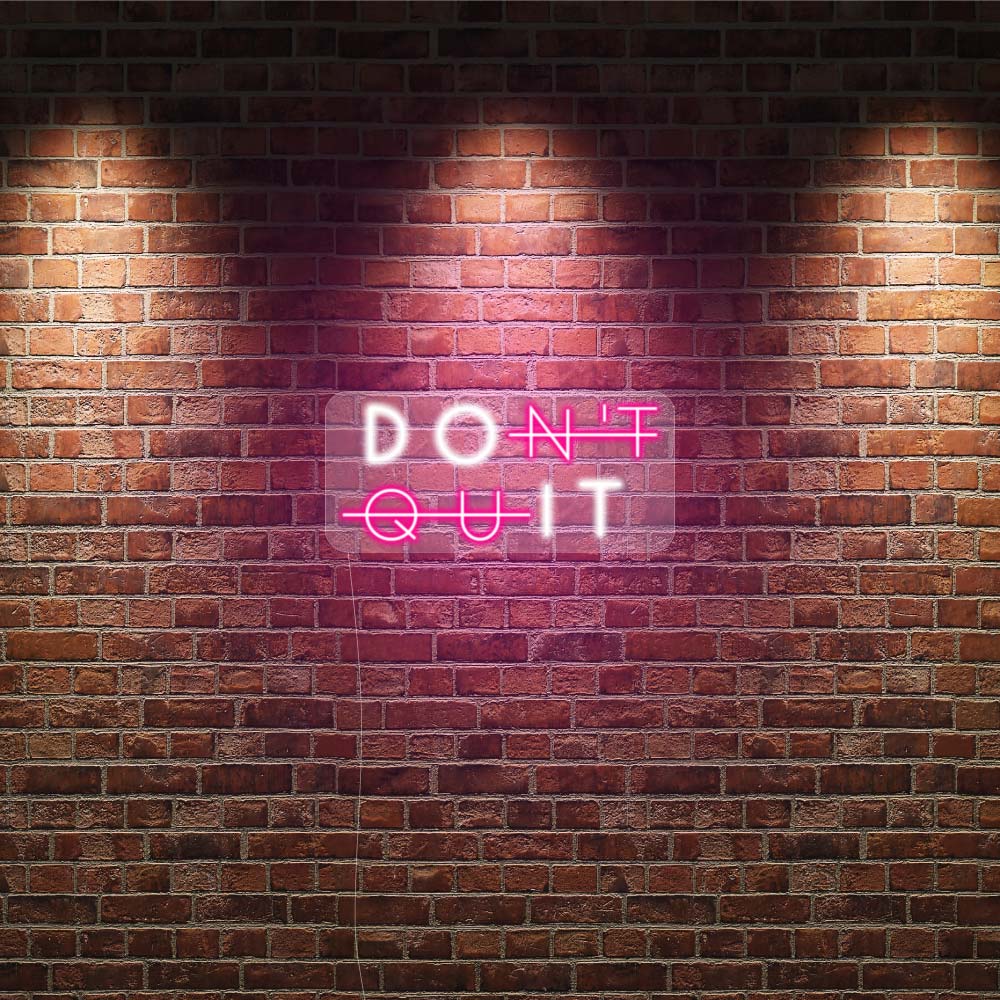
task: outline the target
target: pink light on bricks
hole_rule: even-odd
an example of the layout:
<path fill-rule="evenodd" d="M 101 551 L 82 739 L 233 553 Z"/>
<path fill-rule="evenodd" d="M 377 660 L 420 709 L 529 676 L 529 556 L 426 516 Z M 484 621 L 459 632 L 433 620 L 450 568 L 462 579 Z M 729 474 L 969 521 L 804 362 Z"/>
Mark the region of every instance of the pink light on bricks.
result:
<path fill-rule="evenodd" d="M 662 534 L 672 529 L 672 407 L 668 400 L 612 400 L 587 396 L 565 404 L 555 398 L 522 398 L 509 394 L 492 401 L 493 409 L 508 415 L 507 423 L 479 404 L 441 401 L 436 418 L 428 408 L 428 393 L 411 396 L 330 400 L 327 410 L 327 530 L 335 549 L 352 543 L 341 538 L 343 526 L 359 526 L 372 544 L 395 547 L 435 538 L 435 530 L 457 531 L 456 540 L 479 546 L 502 542 L 506 528 L 520 527 L 519 541 L 548 548 L 553 537 L 572 532 L 600 542 L 609 530 L 630 535 L 633 544 L 652 527 Z M 662 514 L 651 519 L 649 501 L 657 496 Z"/>

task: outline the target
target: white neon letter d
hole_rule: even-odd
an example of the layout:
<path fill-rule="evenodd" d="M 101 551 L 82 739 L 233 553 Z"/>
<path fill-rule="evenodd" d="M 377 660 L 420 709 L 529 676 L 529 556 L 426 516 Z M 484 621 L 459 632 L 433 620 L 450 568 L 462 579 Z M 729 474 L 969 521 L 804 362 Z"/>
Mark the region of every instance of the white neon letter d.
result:
<path fill-rule="evenodd" d="M 408 425 L 402 414 L 387 404 L 374 402 L 367 404 L 365 409 L 364 432 L 364 450 L 365 460 L 368 465 L 382 465 L 390 463 L 399 457 L 405 449 L 408 438 Z M 387 450 L 378 451 L 378 423 L 381 418 L 395 427 L 395 439 Z"/>

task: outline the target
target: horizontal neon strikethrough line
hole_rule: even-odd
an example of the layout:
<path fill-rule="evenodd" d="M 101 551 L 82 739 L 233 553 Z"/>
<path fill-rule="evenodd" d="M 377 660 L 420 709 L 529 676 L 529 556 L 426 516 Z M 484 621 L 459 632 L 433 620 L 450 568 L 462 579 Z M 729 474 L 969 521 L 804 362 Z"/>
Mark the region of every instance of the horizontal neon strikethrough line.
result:
<path fill-rule="evenodd" d="M 508 438 L 526 440 L 528 444 L 527 458 L 535 458 L 537 452 L 536 443 L 540 440 L 549 440 L 566 462 L 572 462 L 574 455 L 573 443 L 578 440 L 633 440 L 633 457 L 638 459 L 643 457 L 646 441 L 656 439 L 659 433 L 643 426 L 643 414 L 659 412 L 659 406 L 655 404 L 616 404 L 615 409 L 623 413 L 633 413 L 633 425 L 631 429 L 615 430 L 610 428 L 598 429 L 578 429 L 573 424 L 574 412 L 572 407 L 564 407 L 563 412 L 563 428 L 560 432 L 549 426 L 533 404 L 528 402 L 526 409 L 526 429 L 505 432 Z M 608 423 L 608 404 L 601 402 L 601 422 Z"/>

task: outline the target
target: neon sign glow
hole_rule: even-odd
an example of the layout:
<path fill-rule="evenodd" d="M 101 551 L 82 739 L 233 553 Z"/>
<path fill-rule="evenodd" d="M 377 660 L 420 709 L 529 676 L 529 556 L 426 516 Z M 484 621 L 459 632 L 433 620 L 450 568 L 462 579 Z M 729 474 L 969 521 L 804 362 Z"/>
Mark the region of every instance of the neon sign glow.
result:
<path fill-rule="evenodd" d="M 473 544 L 491 543 L 509 522 L 530 522 L 535 516 L 529 508 L 507 506 L 503 489 L 493 489 L 491 504 L 473 505 L 466 489 L 456 490 L 453 506 L 432 507 L 422 504 L 412 491 L 400 485 L 384 485 L 370 493 L 363 506 L 340 510 L 341 520 L 360 523 L 373 540 L 393 546 L 416 540 L 424 522 L 454 523 L 461 537 Z M 576 460 L 578 443 L 588 441 L 629 442 L 631 459 L 643 460 L 648 445 L 660 438 L 660 431 L 646 422 L 660 412 L 659 404 L 630 402 L 613 405 L 614 415 L 626 414 L 629 425 L 612 424 L 607 402 L 600 403 L 600 425 L 589 427 L 580 424 L 572 406 L 563 407 L 560 424 L 550 425 L 533 402 L 526 404 L 524 423 L 504 432 L 506 439 L 523 443 L 525 460 L 544 461 L 543 448 L 550 447 L 554 457 L 571 466 Z M 500 434 L 491 412 L 476 404 L 460 403 L 444 409 L 433 426 L 433 440 L 438 455 L 457 469 L 481 465 L 494 454 Z M 364 409 L 364 463 L 371 467 L 388 465 L 400 458 L 405 451 L 409 435 L 408 421 L 398 409 L 383 402 L 368 402 Z M 622 491 L 626 484 L 615 476 L 584 476 L 575 483 L 576 490 L 592 497 L 592 535 L 600 540 L 608 530 L 608 495 Z M 455 451 L 448 438 L 449 429 L 462 418 L 470 419 L 481 427 L 482 441 L 473 452 Z M 539 534 L 546 539 L 554 533 L 555 491 L 551 482 L 542 482 L 538 494 Z M 387 448 L 379 448 L 379 425 L 392 428 L 394 439 Z"/>

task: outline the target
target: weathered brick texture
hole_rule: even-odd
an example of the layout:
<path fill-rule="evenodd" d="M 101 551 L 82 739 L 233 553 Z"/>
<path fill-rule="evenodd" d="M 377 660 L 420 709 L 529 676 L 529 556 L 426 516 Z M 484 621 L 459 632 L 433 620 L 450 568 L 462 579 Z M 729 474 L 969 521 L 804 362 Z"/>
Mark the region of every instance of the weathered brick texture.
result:
<path fill-rule="evenodd" d="M 997 996 L 1000 958 L 1000 312 L 1000 4 L 911 2 L 198 3 L 125 1 L 0 6 L 1 280 L 3 542 L 0 686 L 0 993 L 6 996 L 351 998 L 363 973 L 369 995 L 804 998 Z M 541 559 L 503 550 L 455 563 L 364 558 L 351 573 L 323 534 L 323 407 L 337 393 L 367 389 L 503 397 L 504 392 L 661 394 L 677 410 L 677 532 L 651 563 L 559 547 Z"/>

